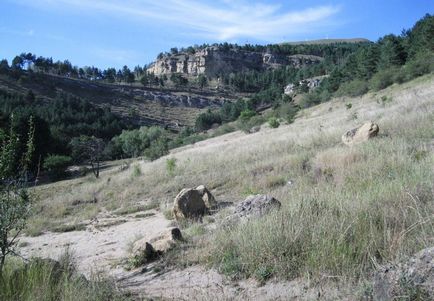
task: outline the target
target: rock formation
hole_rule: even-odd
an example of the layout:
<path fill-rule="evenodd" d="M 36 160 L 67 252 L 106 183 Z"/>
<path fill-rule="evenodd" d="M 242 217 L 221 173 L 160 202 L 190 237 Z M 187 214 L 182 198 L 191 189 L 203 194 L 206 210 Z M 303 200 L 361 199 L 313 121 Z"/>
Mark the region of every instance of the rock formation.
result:
<path fill-rule="evenodd" d="M 220 74 L 227 74 L 237 72 L 257 70 L 263 70 L 287 65 L 291 65 L 296 68 L 320 62 L 323 58 L 312 55 L 296 55 L 286 56 L 269 53 L 265 53 L 241 50 L 237 49 L 222 49 L 216 46 L 211 46 L 197 51 L 194 53 L 187 53 L 171 54 L 164 55 L 155 61 L 147 70 L 157 75 L 177 73 L 194 76 L 202 74 L 212 77 L 218 76 Z"/>

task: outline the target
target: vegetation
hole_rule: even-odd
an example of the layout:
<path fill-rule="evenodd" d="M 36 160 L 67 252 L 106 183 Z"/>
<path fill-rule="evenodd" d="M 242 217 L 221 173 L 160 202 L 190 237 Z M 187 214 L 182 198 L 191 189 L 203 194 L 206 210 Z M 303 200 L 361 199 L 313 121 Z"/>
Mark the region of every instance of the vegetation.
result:
<path fill-rule="evenodd" d="M 413 26 L 411 30 L 404 31 L 400 36 L 387 35 L 379 39 L 376 43 L 316 45 L 285 45 L 267 46 L 276 53 L 291 54 L 296 50 L 300 53 L 316 54 L 325 57 L 324 61 L 319 64 L 298 69 L 290 67 L 281 68 L 264 72 L 254 71 L 244 72 L 222 76 L 225 83 L 239 91 L 255 93 L 247 100 L 242 98 L 235 103 L 226 104 L 217 112 L 209 112 L 199 115 L 196 122 L 197 128 L 201 130 L 209 129 L 213 123 L 220 123 L 236 120 L 244 110 L 259 110 L 264 107 L 271 106 L 276 107 L 288 101 L 287 95 L 282 94 L 283 88 L 289 83 L 293 83 L 298 86 L 296 90 L 305 95 L 299 103 L 300 107 L 304 108 L 327 101 L 333 96 L 361 96 L 370 89 L 377 91 L 385 88 L 394 83 L 401 83 L 434 71 L 434 48 L 432 40 L 434 40 L 434 16 L 428 14 Z M 304 79 L 322 75 L 330 75 L 323 79 L 320 86 L 312 91 L 303 89 L 303 84 L 299 85 Z M 243 49 L 265 50 L 260 46 L 247 46 Z M 223 45 L 229 49 L 237 46 Z"/>
<path fill-rule="evenodd" d="M 122 128 L 128 128 L 127 124 L 108 110 L 95 107 L 87 101 L 73 96 L 69 94 L 58 93 L 55 99 L 51 102 L 38 98 L 35 99 L 31 91 L 25 96 L 10 93 L 0 90 L 0 132 L 4 132 L 11 126 L 19 139 L 17 150 L 17 156 L 20 157 L 24 152 L 25 146 L 23 137 L 25 137 L 29 130 L 28 121 L 30 116 L 33 116 L 35 130 L 34 135 L 34 142 L 35 150 L 32 156 L 29 168 L 30 171 L 36 172 L 39 166 L 48 168 L 51 162 L 45 165 L 44 162 L 48 154 L 63 156 L 69 156 L 73 158 L 75 162 L 83 162 L 76 152 L 74 155 L 73 145 L 72 141 L 84 136 L 90 137 L 95 136 L 102 140 L 107 140 L 122 132 Z M 13 115 L 13 120 L 9 117 Z"/>
<path fill-rule="evenodd" d="M 203 239 L 183 247 L 183 255 L 178 257 L 184 265 L 200 263 L 215 267 L 221 272 L 236 278 L 254 277 L 263 282 L 270 278 L 287 279 L 306 277 L 313 280 L 331 276 L 356 283 L 370 277 L 376 266 L 400 259 L 430 245 L 434 234 L 432 219 L 434 212 L 432 197 L 432 185 L 434 181 L 432 147 L 432 87 L 433 75 L 428 75 L 411 82 L 359 97 L 338 99 L 304 110 L 292 124 L 267 131 L 264 135 L 244 135 L 240 133 L 208 141 L 204 144 L 177 151 L 169 157 L 176 158 L 176 176 L 169 175 L 166 159 L 146 163 L 140 162 L 141 176 L 131 178 L 132 168 L 121 172 L 117 167 L 103 172 L 99 178 L 92 181 L 77 179 L 34 188 L 41 200 L 36 209 L 45 208 L 31 218 L 31 228 L 41 220 L 47 223 L 43 227 L 51 228 L 54 224 L 88 219 L 95 204 L 88 203 L 78 207 L 71 206 L 75 200 L 98 199 L 97 207 L 114 210 L 120 207 L 132 209 L 139 199 L 147 198 L 164 204 L 172 201 L 180 189 L 204 183 L 210 189 L 215 189 L 216 200 L 239 201 L 250 193 L 269 193 L 282 202 L 282 210 L 271 215 L 236 226 L 224 226 L 224 211 L 214 216 L 217 229 L 207 233 Z M 380 137 L 351 148 L 341 145 L 340 136 L 360 122 L 348 119 L 348 115 L 357 111 L 360 120 L 373 119 L 380 125 Z M 384 105 L 380 99 L 384 97 L 394 100 Z M 64 214 L 72 209 L 73 215 Z"/>
<path fill-rule="evenodd" d="M 72 158 L 68 156 L 56 155 L 48 155 L 44 162 L 44 169 L 46 169 L 49 175 L 52 180 L 56 180 L 64 178 L 66 175 L 66 168 L 71 164 L 72 160 Z"/>
<path fill-rule="evenodd" d="M 20 159 L 18 150 L 20 146 L 18 142 L 18 137 L 12 126 L 9 134 L 2 137 L 0 148 L 0 253 L 0 279 L 2 276 L 6 256 L 16 253 L 14 249 L 19 235 L 26 225 L 27 217 L 29 216 L 31 199 L 26 189 L 27 173 L 28 169 L 34 149 L 33 138 L 34 140 L 34 126 L 32 118 L 29 119 L 29 129 L 27 141 L 26 140 L 24 154 Z"/>
<path fill-rule="evenodd" d="M 98 275 L 93 275 L 90 281 L 77 273 L 74 261 L 70 253 L 66 253 L 60 257 L 59 262 L 52 260 L 35 258 L 26 263 L 16 258 L 7 261 L 0 279 L 0 299 L 7 301 L 19 300 L 26 301 L 32 301 L 63 300 L 67 301 L 80 300 L 98 301 L 109 300 L 128 300 L 116 287 L 113 282 Z"/>

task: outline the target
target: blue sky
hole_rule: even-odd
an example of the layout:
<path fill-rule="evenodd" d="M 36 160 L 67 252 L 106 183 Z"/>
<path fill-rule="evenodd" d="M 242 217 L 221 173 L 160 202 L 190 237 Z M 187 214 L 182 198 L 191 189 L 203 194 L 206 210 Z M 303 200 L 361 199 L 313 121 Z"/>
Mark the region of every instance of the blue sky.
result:
<path fill-rule="evenodd" d="M 327 38 L 344 38 L 363 37 L 374 41 L 385 34 L 392 33 L 399 34 L 403 28 L 409 28 L 426 13 L 434 13 L 434 0 L 389 1 L 371 0 L 327 1 L 299 0 L 295 1 L 217 0 L 209 1 L 185 0 L 16 0 L 0 0 L 0 58 L 10 59 L 22 52 L 29 52 L 59 60 L 68 59 L 77 66 L 93 65 L 101 68 L 143 65 L 152 61 L 159 52 L 166 51 L 175 46 L 180 47 L 198 44 L 228 41 L 241 44 L 250 43 L 265 43 Z"/>

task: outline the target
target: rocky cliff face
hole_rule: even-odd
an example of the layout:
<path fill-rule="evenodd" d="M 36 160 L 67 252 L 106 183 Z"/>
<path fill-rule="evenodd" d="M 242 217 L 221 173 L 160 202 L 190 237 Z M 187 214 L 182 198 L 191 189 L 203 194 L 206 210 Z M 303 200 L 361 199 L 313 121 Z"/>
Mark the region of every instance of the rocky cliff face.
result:
<path fill-rule="evenodd" d="M 263 70 L 287 65 L 291 65 L 297 68 L 307 65 L 318 63 L 324 59 L 320 57 L 311 55 L 299 55 L 285 56 L 268 53 L 252 52 L 235 49 L 226 50 L 215 47 L 207 47 L 193 54 L 187 53 L 181 53 L 174 55 L 166 55 L 156 61 L 148 70 L 148 71 L 158 75 L 177 73 L 181 73 L 187 75 L 195 76 L 202 74 L 212 77 L 233 72 L 238 72 L 256 70 Z"/>

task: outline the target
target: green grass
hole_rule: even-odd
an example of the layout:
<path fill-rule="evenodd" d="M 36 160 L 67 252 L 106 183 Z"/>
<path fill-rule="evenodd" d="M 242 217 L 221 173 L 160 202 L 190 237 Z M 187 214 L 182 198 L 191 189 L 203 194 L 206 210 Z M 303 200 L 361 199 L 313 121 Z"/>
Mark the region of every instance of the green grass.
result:
<path fill-rule="evenodd" d="M 75 272 L 75 266 L 70 254 L 67 253 L 60 258 L 59 262 L 35 258 L 26 263 L 16 258 L 9 258 L 0 276 L 0 300 L 7 301 L 55 301 L 59 300 L 66 301 L 87 300 L 91 301 L 122 300 L 130 300 L 119 291 L 111 280 L 94 274 L 89 281 Z"/>

